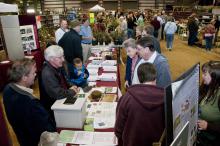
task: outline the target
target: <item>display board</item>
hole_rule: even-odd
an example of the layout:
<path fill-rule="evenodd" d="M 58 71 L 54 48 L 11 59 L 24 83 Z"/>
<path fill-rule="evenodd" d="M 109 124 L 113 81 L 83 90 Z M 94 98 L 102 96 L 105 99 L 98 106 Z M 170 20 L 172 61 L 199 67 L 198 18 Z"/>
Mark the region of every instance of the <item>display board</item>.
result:
<path fill-rule="evenodd" d="M 167 131 L 167 145 L 170 145 L 171 141 L 176 138 L 179 133 L 187 122 L 189 120 L 188 144 L 186 145 L 191 146 L 195 143 L 196 139 L 197 126 L 198 114 L 198 109 L 199 87 L 199 75 L 200 65 L 196 64 L 182 75 L 168 87 L 166 89 L 166 106 L 165 104 L 166 110 L 166 126 L 168 130 Z"/>
<path fill-rule="evenodd" d="M 20 26 L 20 30 L 22 42 L 23 50 L 26 51 L 28 50 L 26 49 L 30 49 L 33 50 L 37 49 L 35 36 L 34 33 L 33 25 L 23 25 L 25 26 Z"/>

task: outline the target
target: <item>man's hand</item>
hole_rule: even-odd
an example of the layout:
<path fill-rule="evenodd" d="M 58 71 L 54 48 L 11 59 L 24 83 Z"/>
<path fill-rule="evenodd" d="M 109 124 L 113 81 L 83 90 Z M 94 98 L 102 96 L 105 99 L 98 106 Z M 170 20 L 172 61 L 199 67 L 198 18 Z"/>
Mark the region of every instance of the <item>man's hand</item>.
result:
<path fill-rule="evenodd" d="M 125 88 L 129 87 L 128 81 L 126 79 L 125 83 L 124 87 L 125 85 Z"/>
<path fill-rule="evenodd" d="M 71 87 L 69 88 L 77 93 L 81 90 L 76 86 L 73 86 Z"/>

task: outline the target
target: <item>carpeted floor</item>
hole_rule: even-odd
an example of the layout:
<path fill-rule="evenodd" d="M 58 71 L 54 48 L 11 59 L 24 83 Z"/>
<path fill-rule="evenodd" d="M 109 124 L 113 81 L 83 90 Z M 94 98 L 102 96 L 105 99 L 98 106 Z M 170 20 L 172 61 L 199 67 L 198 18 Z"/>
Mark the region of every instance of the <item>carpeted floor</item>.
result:
<path fill-rule="evenodd" d="M 174 48 L 171 52 L 165 49 L 166 42 L 165 41 L 161 41 L 162 53 L 163 54 L 168 58 L 169 63 L 172 77 L 173 81 L 175 79 L 185 71 L 196 63 L 200 62 L 202 64 L 210 60 L 220 60 L 220 48 L 215 48 L 210 52 L 206 52 L 205 50 L 198 47 L 190 47 L 188 46 L 186 41 L 183 41 L 178 38 L 178 36 L 175 36 Z M 123 93 L 125 93 L 124 84 L 125 69 L 126 55 L 125 50 L 122 50 L 122 57 L 121 57 L 123 62 L 120 65 L 120 71 L 122 87 L 121 86 L 122 92 Z M 15 134 L 14 134 L 12 129 L 10 127 L 10 133 L 13 141 L 13 145 L 15 146 L 19 146 L 18 142 L 17 142 Z M 39 93 L 37 82 L 36 82 L 33 88 L 34 88 L 35 93 L 38 97 Z M 2 94 L 0 94 L 1 103 L 2 105 Z"/>

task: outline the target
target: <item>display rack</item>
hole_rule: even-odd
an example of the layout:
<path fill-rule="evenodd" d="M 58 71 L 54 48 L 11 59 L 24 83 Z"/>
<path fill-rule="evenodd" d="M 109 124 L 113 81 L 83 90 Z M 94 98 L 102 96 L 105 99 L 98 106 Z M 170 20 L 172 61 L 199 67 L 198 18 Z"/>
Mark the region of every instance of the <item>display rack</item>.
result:
<path fill-rule="evenodd" d="M 41 26 L 48 27 L 48 28 L 55 27 L 59 27 L 60 20 L 65 18 L 65 15 L 63 14 L 56 14 L 52 15 L 40 15 L 40 18 Z"/>

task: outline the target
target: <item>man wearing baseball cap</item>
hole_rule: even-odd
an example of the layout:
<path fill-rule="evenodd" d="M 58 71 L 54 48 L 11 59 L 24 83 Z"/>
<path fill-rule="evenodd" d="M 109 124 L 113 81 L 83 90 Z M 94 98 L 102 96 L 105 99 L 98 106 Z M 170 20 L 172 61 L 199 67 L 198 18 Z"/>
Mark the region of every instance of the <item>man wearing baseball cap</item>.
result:
<path fill-rule="evenodd" d="M 58 44 L 58 45 L 62 47 L 64 51 L 65 60 L 69 63 L 72 63 L 73 59 L 77 58 L 81 58 L 79 59 L 83 60 L 83 56 L 81 42 L 81 36 L 79 35 L 81 22 L 77 20 L 76 20 L 69 22 L 70 30 L 70 31 L 65 33 L 63 37 L 60 40 Z"/>

